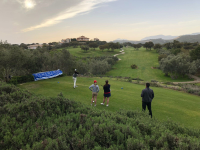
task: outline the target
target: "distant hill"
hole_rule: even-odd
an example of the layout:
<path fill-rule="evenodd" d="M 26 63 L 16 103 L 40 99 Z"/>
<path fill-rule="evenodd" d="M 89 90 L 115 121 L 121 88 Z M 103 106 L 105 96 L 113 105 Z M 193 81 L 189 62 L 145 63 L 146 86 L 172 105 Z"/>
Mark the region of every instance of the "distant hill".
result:
<path fill-rule="evenodd" d="M 189 43 L 199 42 L 200 44 L 200 32 L 196 33 L 194 33 L 186 35 L 176 36 L 169 36 L 171 35 L 167 36 L 163 35 L 152 36 L 144 38 L 140 41 L 136 41 L 124 39 L 117 39 L 112 42 L 117 42 L 121 43 L 128 42 L 136 44 L 138 43 L 142 43 L 142 44 L 146 42 L 152 41 L 155 44 L 159 43 L 160 44 L 164 44 L 169 42 L 173 42 L 173 40 L 176 40 L 180 42 L 191 42 Z M 164 37 L 162 38 L 157 38 L 156 40 L 156 37 Z M 171 37 L 172 39 L 169 38 Z M 151 38 L 149 39 L 146 38 Z"/>
<path fill-rule="evenodd" d="M 200 34 L 196 35 L 184 35 L 176 38 L 176 40 L 180 41 L 181 42 L 189 42 L 193 43 L 196 42 L 200 42 Z"/>
<path fill-rule="evenodd" d="M 157 35 L 155 36 L 151 36 L 143 38 L 141 41 L 146 40 L 153 39 L 157 39 L 170 40 L 178 37 L 178 36 L 164 35 Z"/>

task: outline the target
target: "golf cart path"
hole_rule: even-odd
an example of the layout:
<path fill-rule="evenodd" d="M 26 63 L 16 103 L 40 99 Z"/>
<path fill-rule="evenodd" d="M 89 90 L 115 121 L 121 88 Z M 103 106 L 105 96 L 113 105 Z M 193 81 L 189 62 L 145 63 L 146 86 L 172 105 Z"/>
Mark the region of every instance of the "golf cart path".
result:
<path fill-rule="evenodd" d="M 185 83 L 200 83 L 200 78 L 196 76 L 192 75 L 189 74 L 188 76 L 194 79 L 195 79 L 195 81 L 181 82 L 173 82 L 174 84 Z"/>
<path fill-rule="evenodd" d="M 122 48 L 119 54 L 115 54 L 114 57 L 116 57 L 118 55 L 125 54 L 124 50 Z M 119 60 L 121 60 L 120 57 Z"/>

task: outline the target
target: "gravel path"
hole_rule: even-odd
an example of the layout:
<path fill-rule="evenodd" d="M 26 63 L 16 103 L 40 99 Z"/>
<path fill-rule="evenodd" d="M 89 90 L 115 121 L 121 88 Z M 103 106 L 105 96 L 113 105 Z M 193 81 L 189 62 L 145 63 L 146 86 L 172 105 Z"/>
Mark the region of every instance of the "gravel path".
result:
<path fill-rule="evenodd" d="M 119 54 L 115 54 L 114 57 L 116 57 L 118 55 L 125 54 L 124 50 L 122 48 Z M 120 57 L 119 60 L 121 60 Z"/>
<path fill-rule="evenodd" d="M 185 83 L 200 83 L 200 78 L 196 76 L 192 75 L 189 74 L 188 76 L 194 79 L 195 79 L 195 81 L 181 82 L 173 82 L 174 84 Z"/>

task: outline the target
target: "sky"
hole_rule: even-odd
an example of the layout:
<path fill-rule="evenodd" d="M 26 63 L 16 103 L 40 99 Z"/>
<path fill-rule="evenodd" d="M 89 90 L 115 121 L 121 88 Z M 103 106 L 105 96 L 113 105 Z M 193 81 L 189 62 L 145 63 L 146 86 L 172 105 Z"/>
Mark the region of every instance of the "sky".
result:
<path fill-rule="evenodd" d="M 169 35 L 176 36 L 200 32 L 200 0 L 118 0 L 0 0 L 0 16 L 1 20 L 0 25 L 0 40 L 4 41 L 6 40 L 10 43 L 14 44 L 27 43 L 42 43 L 57 42 L 67 38 L 76 38 L 83 35 L 91 39 L 98 38 L 103 41 L 112 41 L 118 38 L 132 40 L 140 40 L 145 37 L 156 35 Z"/>

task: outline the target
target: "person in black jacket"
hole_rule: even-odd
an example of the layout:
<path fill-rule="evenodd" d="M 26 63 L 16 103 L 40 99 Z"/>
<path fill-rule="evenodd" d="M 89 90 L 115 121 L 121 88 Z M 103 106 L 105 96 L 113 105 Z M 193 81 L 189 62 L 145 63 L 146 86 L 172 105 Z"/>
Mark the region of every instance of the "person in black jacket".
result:
<path fill-rule="evenodd" d="M 107 83 L 103 86 L 104 92 L 104 96 L 103 103 L 100 104 L 103 105 L 104 105 L 105 101 L 106 96 L 107 98 L 107 105 L 105 106 L 109 106 L 109 97 L 111 96 L 110 89 L 110 84 L 108 84 L 108 80 L 104 81 Z"/>
<path fill-rule="evenodd" d="M 146 110 L 146 106 L 147 106 L 149 111 L 149 116 L 150 114 L 152 119 L 152 116 L 151 103 L 154 97 L 154 93 L 152 89 L 149 88 L 150 84 L 148 83 L 146 83 L 146 88 L 142 90 L 141 96 L 142 98 L 142 108 L 144 112 Z"/>
<path fill-rule="evenodd" d="M 73 75 L 74 85 L 74 90 L 76 86 L 77 88 L 76 83 L 78 74 L 79 74 L 76 70 L 76 68 Z"/>

